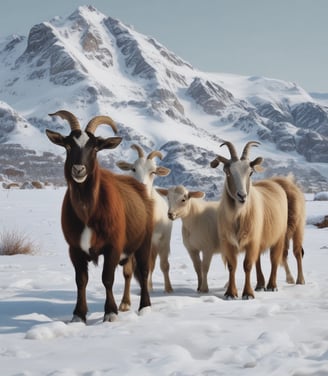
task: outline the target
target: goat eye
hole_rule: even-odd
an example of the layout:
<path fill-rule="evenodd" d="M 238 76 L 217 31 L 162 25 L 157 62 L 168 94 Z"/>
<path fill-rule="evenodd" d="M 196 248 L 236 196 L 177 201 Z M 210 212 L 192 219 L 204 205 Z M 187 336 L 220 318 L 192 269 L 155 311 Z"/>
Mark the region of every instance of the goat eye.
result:
<path fill-rule="evenodd" d="M 136 172 L 136 169 L 134 168 L 131 169 L 133 170 L 131 171 Z"/>

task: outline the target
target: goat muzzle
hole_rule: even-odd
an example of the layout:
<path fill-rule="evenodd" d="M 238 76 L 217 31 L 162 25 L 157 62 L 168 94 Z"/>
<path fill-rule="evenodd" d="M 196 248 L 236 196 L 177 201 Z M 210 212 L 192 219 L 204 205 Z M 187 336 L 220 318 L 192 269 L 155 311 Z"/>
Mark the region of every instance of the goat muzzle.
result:
<path fill-rule="evenodd" d="M 173 212 L 168 212 L 168 218 L 173 221 L 174 220 L 177 218 L 176 214 Z"/>
<path fill-rule="evenodd" d="M 85 166 L 83 165 L 76 164 L 72 166 L 71 175 L 72 173 L 72 178 L 78 183 L 82 183 L 86 180 L 87 176 L 87 170 Z"/>
<path fill-rule="evenodd" d="M 246 200 L 247 195 L 243 193 L 237 192 L 237 201 L 238 199 L 239 203 L 243 204 L 247 201 Z"/>

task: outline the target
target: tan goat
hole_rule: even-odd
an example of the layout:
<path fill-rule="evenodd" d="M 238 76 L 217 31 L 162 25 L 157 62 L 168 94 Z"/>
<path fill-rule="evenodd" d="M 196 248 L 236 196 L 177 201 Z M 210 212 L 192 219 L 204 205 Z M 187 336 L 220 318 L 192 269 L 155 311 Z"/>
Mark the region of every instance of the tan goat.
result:
<path fill-rule="evenodd" d="M 187 190 L 184 186 L 180 185 L 169 189 L 158 189 L 157 191 L 167 197 L 169 206 L 168 215 L 171 221 L 181 217 L 182 223 L 182 234 L 183 242 L 191 258 L 198 280 L 198 285 L 197 290 L 201 292 L 209 292 L 208 286 L 207 277 L 213 253 L 219 253 L 219 241 L 217 229 L 217 215 L 219 202 L 212 202 L 201 200 L 205 196 L 204 192 L 196 191 L 192 192 Z M 199 256 L 202 251 L 202 260 Z"/>
<path fill-rule="evenodd" d="M 228 141 L 224 143 L 229 149 L 231 156 L 230 160 L 219 155 L 211 163 L 211 167 L 216 168 L 220 162 L 224 165 L 223 169 L 226 175 L 225 185 L 218 211 L 218 232 L 220 240 L 220 249 L 227 262 L 229 273 L 229 280 L 227 289 L 225 293 L 226 298 L 233 299 L 238 296 L 235 280 L 238 253 L 245 252 L 244 264 L 245 282 L 242 295 L 243 299 L 254 298 L 254 292 L 251 286 L 251 271 L 253 266 L 259 258 L 260 254 L 269 248 L 271 261 L 271 274 L 266 289 L 272 291 L 277 289 L 276 281 L 277 269 L 282 259 L 287 229 L 288 203 L 285 191 L 275 180 L 268 179 L 252 183 L 251 178 L 252 173 L 260 168 L 263 158 L 259 157 L 251 162 L 248 157 L 249 148 L 260 143 L 252 141 L 246 144 L 239 160 L 234 145 Z"/>

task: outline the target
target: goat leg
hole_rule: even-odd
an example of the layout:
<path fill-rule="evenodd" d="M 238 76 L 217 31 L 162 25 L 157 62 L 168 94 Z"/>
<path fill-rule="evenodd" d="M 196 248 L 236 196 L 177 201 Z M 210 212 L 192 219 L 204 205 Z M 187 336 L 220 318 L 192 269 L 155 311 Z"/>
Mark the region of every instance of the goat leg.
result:
<path fill-rule="evenodd" d="M 105 287 L 106 291 L 106 299 L 104 309 L 104 321 L 115 321 L 118 313 L 117 305 L 116 305 L 112 289 L 114 281 L 114 276 L 116 267 L 118 264 L 119 258 L 113 256 L 114 252 L 104 252 L 104 261 L 102 277 L 102 281 Z"/>
<path fill-rule="evenodd" d="M 237 258 L 235 254 L 228 256 L 227 258 L 226 256 L 229 273 L 229 277 L 228 286 L 226 291 L 224 295 L 227 300 L 232 300 L 238 297 L 237 289 L 236 287 L 235 280 L 235 276 L 237 264 Z"/>
<path fill-rule="evenodd" d="M 253 290 L 251 286 L 250 275 L 251 277 L 251 272 L 253 264 L 253 260 L 249 257 L 247 250 L 246 249 L 246 253 L 243 266 L 244 266 L 245 278 L 245 283 L 243 292 L 242 297 L 242 299 L 246 300 L 255 298 L 254 297 L 254 293 Z"/>
<path fill-rule="evenodd" d="M 256 267 L 257 283 L 255 290 L 256 291 L 265 291 L 265 279 L 262 271 L 261 264 L 261 258 L 260 254 L 256 263 Z"/>
<path fill-rule="evenodd" d="M 86 322 L 86 315 L 88 310 L 87 306 L 86 295 L 86 288 L 88 281 L 88 263 L 86 255 L 82 250 L 70 247 L 69 251 L 71 260 L 75 269 L 75 278 L 77 289 L 77 299 L 75 308 L 73 312 L 73 316 L 72 320 L 73 322 L 80 321 Z"/>
<path fill-rule="evenodd" d="M 143 246 L 138 249 L 135 253 L 135 258 L 136 264 L 134 272 L 135 276 L 139 283 L 141 288 L 140 301 L 139 308 L 139 312 L 146 307 L 150 307 L 151 305 L 148 287 L 149 266 L 150 248 L 150 243 L 151 237 L 149 240 L 145 239 Z"/>
<path fill-rule="evenodd" d="M 277 270 L 281 260 L 283 253 L 283 242 L 280 241 L 275 245 L 271 247 L 270 251 L 271 267 L 271 271 L 270 276 L 266 290 L 267 291 L 278 291 L 277 286 L 276 280 L 277 276 Z"/>
<path fill-rule="evenodd" d="M 131 280 L 132 278 L 135 265 L 134 258 L 133 256 L 132 256 L 128 258 L 126 262 L 123 266 L 123 273 L 125 282 L 124 285 L 124 290 L 121 302 L 119 306 L 119 310 L 124 312 L 129 310 L 131 306 L 130 290 Z"/>

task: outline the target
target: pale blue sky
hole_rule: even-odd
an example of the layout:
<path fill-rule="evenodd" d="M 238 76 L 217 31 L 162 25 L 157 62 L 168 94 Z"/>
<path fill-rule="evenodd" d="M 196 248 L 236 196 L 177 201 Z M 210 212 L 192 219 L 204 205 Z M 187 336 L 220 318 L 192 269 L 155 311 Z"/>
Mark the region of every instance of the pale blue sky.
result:
<path fill-rule="evenodd" d="M 133 25 L 136 30 L 157 39 L 161 43 L 197 68 L 204 71 L 232 73 L 246 75 L 258 75 L 296 82 L 309 91 L 323 92 L 328 93 L 328 0 L 322 0 L 152 0 L 21 0 L 1 0 L 0 27 L 0 38 L 15 33 L 26 35 L 34 24 L 49 20 L 55 16 L 68 16 L 80 5 L 91 4 L 107 15 L 119 19 L 126 24 Z"/>

